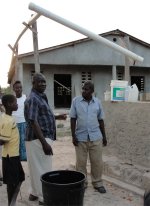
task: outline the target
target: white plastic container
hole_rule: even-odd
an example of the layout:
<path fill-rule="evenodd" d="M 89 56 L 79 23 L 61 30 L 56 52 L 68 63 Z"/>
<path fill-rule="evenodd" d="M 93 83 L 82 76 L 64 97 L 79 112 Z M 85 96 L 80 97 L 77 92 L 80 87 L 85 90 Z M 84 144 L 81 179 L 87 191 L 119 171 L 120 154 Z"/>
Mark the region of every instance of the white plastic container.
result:
<path fill-rule="evenodd" d="M 125 92 L 126 88 L 128 85 L 128 81 L 116 80 L 111 80 L 111 101 L 125 101 Z"/>
<path fill-rule="evenodd" d="M 126 87 L 125 96 L 125 101 L 132 102 L 137 102 L 138 101 L 139 91 L 136 84 L 131 85 L 133 86 L 128 86 Z"/>

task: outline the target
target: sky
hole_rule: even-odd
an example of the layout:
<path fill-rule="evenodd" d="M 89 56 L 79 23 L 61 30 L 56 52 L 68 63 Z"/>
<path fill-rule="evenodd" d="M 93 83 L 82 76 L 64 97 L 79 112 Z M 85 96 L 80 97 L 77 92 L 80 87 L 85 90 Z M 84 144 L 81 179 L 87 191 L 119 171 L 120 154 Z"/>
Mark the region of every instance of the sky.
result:
<path fill-rule="evenodd" d="M 27 24 L 31 17 L 35 12 L 28 9 L 29 3 L 32 2 L 43 8 L 48 10 L 96 34 L 100 34 L 109 31 L 118 29 L 131 35 L 148 43 L 150 43 L 150 31 L 149 24 L 150 14 L 149 10 L 150 6 L 150 0 L 30 0 L 6 0 L 1 2 L 0 23 L 1 28 L 0 37 L 0 87 L 7 87 L 7 77 L 10 66 L 12 55 L 12 50 L 8 47 L 8 43 L 13 47 L 18 37 L 22 31 L 26 27 L 21 23 L 26 22 Z M 58 23 L 43 16 L 42 16 L 37 20 L 38 38 L 39 49 L 41 49 L 79 39 L 86 37 Z M 18 50 L 19 54 L 27 52 L 33 51 L 32 31 L 28 29 L 22 37 L 19 42 L 19 48 Z"/>

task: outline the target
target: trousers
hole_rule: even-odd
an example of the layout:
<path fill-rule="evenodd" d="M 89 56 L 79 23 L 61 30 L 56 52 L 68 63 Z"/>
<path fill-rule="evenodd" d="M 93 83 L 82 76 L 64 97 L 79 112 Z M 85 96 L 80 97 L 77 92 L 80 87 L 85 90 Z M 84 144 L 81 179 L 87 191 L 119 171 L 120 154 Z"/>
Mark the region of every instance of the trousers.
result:
<path fill-rule="evenodd" d="M 103 185 L 102 180 L 103 163 L 102 158 L 102 142 L 101 140 L 93 141 L 89 141 L 89 140 L 86 142 L 78 142 L 78 146 L 75 146 L 76 158 L 76 170 L 85 174 L 87 178 L 87 165 L 88 155 L 89 157 L 91 168 L 91 177 L 92 183 L 94 187 L 100 187 Z M 87 179 L 85 184 L 89 184 L 88 183 Z"/>

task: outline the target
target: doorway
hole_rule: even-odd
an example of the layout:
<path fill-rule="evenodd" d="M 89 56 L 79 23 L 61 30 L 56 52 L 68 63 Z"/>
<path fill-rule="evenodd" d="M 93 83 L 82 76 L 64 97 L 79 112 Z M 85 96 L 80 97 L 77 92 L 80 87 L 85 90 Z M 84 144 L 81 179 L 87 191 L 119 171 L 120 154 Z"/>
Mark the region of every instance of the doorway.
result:
<path fill-rule="evenodd" d="M 71 74 L 54 74 L 54 104 L 55 108 L 70 108 L 71 104 Z"/>
<path fill-rule="evenodd" d="M 138 88 L 138 89 L 140 92 L 144 92 L 144 76 L 131 76 L 131 85 L 136 84 Z"/>

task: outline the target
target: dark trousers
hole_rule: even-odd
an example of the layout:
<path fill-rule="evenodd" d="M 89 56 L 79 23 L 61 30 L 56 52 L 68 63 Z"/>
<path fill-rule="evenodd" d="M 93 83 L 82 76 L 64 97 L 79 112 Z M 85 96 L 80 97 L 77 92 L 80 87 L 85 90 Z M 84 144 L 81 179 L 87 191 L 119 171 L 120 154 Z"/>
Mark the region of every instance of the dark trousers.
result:
<path fill-rule="evenodd" d="M 19 184 L 7 184 L 7 188 L 8 202 L 8 206 L 14 206 L 16 202 L 17 197 L 21 186 L 22 182 L 17 183 Z"/>

